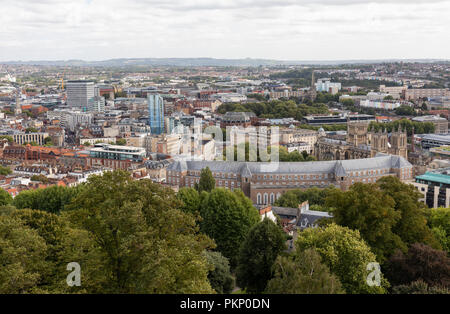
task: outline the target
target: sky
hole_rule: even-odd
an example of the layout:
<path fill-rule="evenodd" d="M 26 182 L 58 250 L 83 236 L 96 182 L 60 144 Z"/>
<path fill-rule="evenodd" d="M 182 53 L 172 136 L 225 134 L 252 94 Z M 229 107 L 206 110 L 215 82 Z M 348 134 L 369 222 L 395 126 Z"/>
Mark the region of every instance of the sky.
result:
<path fill-rule="evenodd" d="M 27 60 L 58 60 L 81 59 L 91 61 L 118 58 L 185 58 L 204 57 L 236 59 L 241 58 L 259 58 L 281 60 L 302 60 L 306 61 L 372 59 L 450 59 L 450 0 L 277 0 L 17 0 L 0 0 L 0 61 Z"/>

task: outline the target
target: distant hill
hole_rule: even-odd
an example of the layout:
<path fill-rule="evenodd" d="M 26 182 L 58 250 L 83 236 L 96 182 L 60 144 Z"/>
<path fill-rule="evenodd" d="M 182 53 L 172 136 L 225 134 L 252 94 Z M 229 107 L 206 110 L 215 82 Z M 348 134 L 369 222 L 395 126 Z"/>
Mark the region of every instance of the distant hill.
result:
<path fill-rule="evenodd" d="M 364 64 L 390 62 L 418 62 L 422 63 L 427 62 L 449 62 L 449 60 L 429 59 L 414 59 L 402 60 L 398 59 L 374 60 L 347 60 L 313 61 L 287 61 L 264 59 L 254 59 L 250 58 L 240 59 L 226 59 L 204 58 L 122 58 L 118 59 L 114 59 L 99 61 L 69 60 L 41 61 L 16 61 L 0 62 L 4 64 L 42 65 L 47 66 L 102 66 L 114 67 L 137 66 L 250 66 L 303 65 L 328 65 L 351 64 Z"/>

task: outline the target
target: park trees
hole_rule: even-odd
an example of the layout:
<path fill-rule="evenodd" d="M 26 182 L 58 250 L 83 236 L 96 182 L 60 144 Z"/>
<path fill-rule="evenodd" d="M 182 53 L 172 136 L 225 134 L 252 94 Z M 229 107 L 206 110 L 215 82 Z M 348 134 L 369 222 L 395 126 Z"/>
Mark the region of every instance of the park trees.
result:
<path fill-rule="evenodd" d="M 415 281 L 420 280 L 433 287 L 443 287 L 449 289 L 450 287 L 450 259 L 444 251 L 436 250 L 424 244 L 417 243 L 412 245 L 406 253 L 399 251 L 392 255 L 386 266 L 386 275 L 393 286 L 402 285 L 408 285 Z"/>
<path fill-rule="evenodd" d="M 275 294 L 333 294 L 344 293 L 339 279 L 333 274 L 331 274 L 327 266 L 322 263 L 320 255 L 313 249 L 307 249 L 303 251 L 297 252 L 292 256 L 279 256 L 273 266 L 274 277 L 267 283 L 266 293 Z"/>
<path fill-rule="evenodd" d="M 96 243 L 104 257 L 102 267 L 108 275 L 104 292 L 127 293 L 210 293 L 212 289 L 207 279 L 210 266 L 202 252 L 206 249 L 215 246 L 210 239 L 199 233 L 194 217 L 180 210 L 181 203 L 175 196 L 173 191 L 147 180 L 133 181 L 128 172 L 114 170 L 103 175 L 90 177 L 85 189 L 76 196 L 65 214 L 72 224 L 87 231 Z"/>
<path fill-rule="evenodd" d="M 202 203 L 200 207 L 200 213 L 202 220 L 200 224 L 202 232 L 214 239 L 217 245 L 217 250 L 229 259 L 232 267 L 236 266 L 239 249 L 249 231 L 259 220 L 259 213 L 253 206 L 252 202 L 239 190 L 233 191 L 221 188 L 218 188 L 213 190 L 202 199 Z"/>
<path fill-rule="evenodd" d="M 234 279 L 231 273 L 229 262 L 227 258 L 223 256 L 220 252 L 208 251 L 203 252 L 206 256 L 208 263 L 214 266 L 214 269 L 210 270 L 208 274 L 208 279 L 210 283 L 212 288 L 218 293 L 223 294 L 227 294 L 232 292 L 234 285 Z"/>
<path fill-rule="evenodd" d="M 237 272 L 238 285 L 246 289 L 247 292 L 254 293 L 260 293 L 264 291 L 268 282 L 272 277 L 272 267 L 274 262 L 278 256 L 285 248 L 286 237 L 282 229 L 277 224 L 266 218 L 263 221 L 255 225 L 249 232 L 245 240 L 242 244 L 239 252 Z"/>
<path fill-rule="evenodd" d="M 368 286 L 367 279 L 369 274 L 368 267 L 369 263 L 376 263 L 376 257 L 369 247 L 361 237 L 358 231 L 337 225 L 333 223 L 324 228 L 320 228 L 308 229 L 301 233 L 295 243 L 297 251 L 303 251 L 307 249 L 315 249 L 322 259 L 322 263 L 329 267 L 330 271 L 337 276 L 342 285 L 343 289 L 348 293 L 354 294 L 363 293 L 385 293 L 388 283 L 381 274 L 380 286 Z"/>

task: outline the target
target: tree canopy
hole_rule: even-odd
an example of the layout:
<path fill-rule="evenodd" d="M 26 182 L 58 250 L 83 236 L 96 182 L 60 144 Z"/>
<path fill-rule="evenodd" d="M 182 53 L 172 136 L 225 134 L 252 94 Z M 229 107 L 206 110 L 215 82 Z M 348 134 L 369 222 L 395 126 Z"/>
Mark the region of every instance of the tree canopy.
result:
<path fill-rule="evenodd" d="M 333 223 L 324 228 L 315 228 L 307 229 L 299 234 L 295 243 L 297 251 L 303 251 L 307 249 L 314 249 L 321 257 L 323 262 L 330 270 L 334 274 L 338 277 L 345 291 L 350 294 L 367 293 L 385 293 L 389 283 L 381 276 L 380 286 L 368 286 L 367 279 L 370 273 L 367 269 L 369 263 L 376 263 L 376 256 L 372 252 L 369 247 L 361 237 L 358 231 L 351 230 L 348 228 L 339 226 Z"/>
<path fill-rule="evenodd" d="M 254 208 L 252 202 L 239 190 L 232 191 L 222 188 L 216 188 L 203 198 L 200 208 L 200 214 L 202 218 L 200 224 L 202 232 L 214 239 L 217 245 L 217 250 L 229 259 L 232 267 L 236 266 L 240 246 L 246 238 L 247 234 L 250 230 L 260 219 L 258 211 Z"/>
<path fill-rule="evenodd" d="M 238 259 L 237 276 L 238 285 L 250 293 L 261 293 L 265 290 L 267 283 L 272 277 L 272 267 L 274 262 L 278 256 L 286 247 L 286 237 L 282 229 L 276 224 L 266 217 L 263 221 L 255 225 L 249 232 L 245 240 L 241 246 Z"/>

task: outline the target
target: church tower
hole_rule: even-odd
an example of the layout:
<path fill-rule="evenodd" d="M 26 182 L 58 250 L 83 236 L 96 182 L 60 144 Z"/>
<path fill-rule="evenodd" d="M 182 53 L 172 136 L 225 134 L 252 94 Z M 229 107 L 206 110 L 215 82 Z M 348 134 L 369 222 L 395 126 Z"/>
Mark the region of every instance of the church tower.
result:
<path fill-rule="evenodd" d="M 407 160 L 407 135 L 406 131 L 402 131 L 400 126 L 399 126 L 397 131 L 393 131 L 391 135 L 391 148 L 389 153 L 393 155 L 397 155 L 403 157 Z"/>
<path fill-rule="evenodd" d="M 368 143 L 368 122 L 366 121 L 348 121 L 347 124 L 347 143 L 352 146 L 357 147 L 361 145 L 367 145 Z"/>
<path fill-rule="evenodd" d="M 372 140 L 371 146 L 372 152 L 372 156 L 375 156 L 377 152 L 378 153 L 388 153 L 388 136 L 384 129 L 382 132 L 381 128 L 378 132 L 374 132 L 371 136 Z"/>

